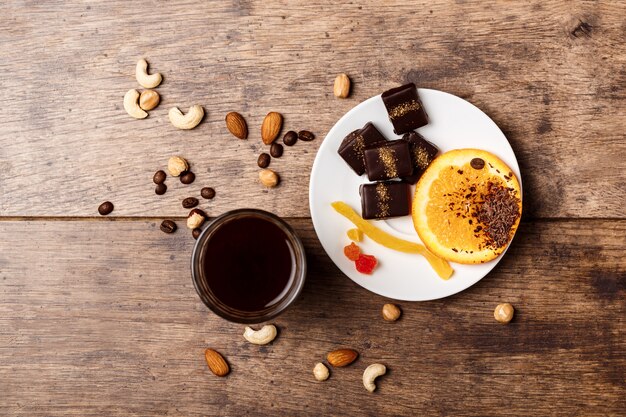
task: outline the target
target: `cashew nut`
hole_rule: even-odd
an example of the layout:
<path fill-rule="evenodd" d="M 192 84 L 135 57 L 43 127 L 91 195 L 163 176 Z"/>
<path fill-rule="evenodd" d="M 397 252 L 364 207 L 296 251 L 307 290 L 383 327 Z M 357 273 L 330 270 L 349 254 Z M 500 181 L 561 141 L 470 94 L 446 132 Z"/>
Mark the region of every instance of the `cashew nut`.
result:
<path fill-rule="evenodd" d="M 171 122 L 176 128 L 187 130 L 192 129 L 198 125 L 202 119 L 204 115 L 204 111 L 202 107 L 198 105 L 191 106 L 186 114 L 184 114 L 176 107 L 170 108 L 168 115 Z"/>
<path fill-rule="evenodd" d="M 140 108 L 138 101 L 140 95 L 138 91 L 134 89 L 130 89 L 124 96 L 123 104 L 126 111 L 129 115 L 137 119 L 142 119 L 147 117 L 148 113 Z"/>
<path fill-rule="evenodd" d="M 154 88 L 158 86 L 162 81 L 162 77 L 160 73 L 148 74 L 147 70 L 148 64 L 145 59 L 141 59 L 137 62 L 136 69 L 136 78 L 138 82 L 142 87 L 147 88 Z"/>
<path fill-rule="evenodd" d="M 256 331 L 251 328 L 247 326 L 246 327 L 243 335 L 245 339 L 251 343 L 259 345 L 264 345 L 269 343 L 274 340 L 277 335 L 277 328 L 273 325 L 264 325 L 260 330 Z"/>
<path fill-rule="evenodd" d="M 364 386 L 369 392 L 373 392 L 376 390 L 375 379 L 380 376 L 386 374 L 386 369 L 385 365 L 381 364 L 372 364 L 366 368 L 363 374 L 363 382 Z"/>

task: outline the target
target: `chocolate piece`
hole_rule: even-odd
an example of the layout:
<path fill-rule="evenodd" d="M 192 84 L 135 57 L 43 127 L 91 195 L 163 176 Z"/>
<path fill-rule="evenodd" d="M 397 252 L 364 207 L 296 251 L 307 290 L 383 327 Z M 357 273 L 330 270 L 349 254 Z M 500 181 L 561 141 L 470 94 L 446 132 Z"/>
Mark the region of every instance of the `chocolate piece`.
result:
<path fill-rule="evenodd" d="M 414 170 L 412 175 L 402 178 L 410 184 L 415 184 L 419 179 L 430 164 L 435 158 L 438 152 L 438 148 L 429 142 L 416 132 L 411 132 L 404 135 L 402 138 L 408 142 Z"/>
<path fill-rule="evenodd" d="M 413 166 L 410 155 L 408 142 L 402 138 L 397 140 L 382 142 L 371 146 L 365 149 L 364 153 L 366 173 L 370 181 L 377 181 L 409 176 L 413 173 Z"/>
<path fill-rule="evenodd" d="M 383 92 L 381 96 L 388 113 L 389 118 L 394 127 L 394 132 L 399 135 L 403 134 L 428 124 L 428 118 L 426 113 L 419 98 L 415 84 L 411 83 Z"/>
<path fill-rule="evenodd" d="M 364 154 L 364 149 L 369 146 L 379 142 L 386 142 L 385 138 L 370 121 L 361 129 L 355 130 L 346 136 L 339 147 L 338 153 L 358 175 L 362 175 L 365 171 Z"/>
<path fill-rule="evenodd" d="M 372 184 L 364 184 L 360 186 L 360 191 L 362 207 L 362 216 L 366 219 L 383 219 L 408 215 L 410 212 L 410 189 L 407 183 L 400 181 L 388 181 L 386 182 L 380 182 Z"/>

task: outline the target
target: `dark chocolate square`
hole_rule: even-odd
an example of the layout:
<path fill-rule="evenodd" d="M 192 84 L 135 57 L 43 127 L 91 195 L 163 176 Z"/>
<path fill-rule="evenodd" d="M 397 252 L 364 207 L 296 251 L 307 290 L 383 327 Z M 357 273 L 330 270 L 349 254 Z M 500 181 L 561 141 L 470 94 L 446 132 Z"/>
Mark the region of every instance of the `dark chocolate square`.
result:
<path fill-rule="evenodd" d="M 344 138 L 338 150 L 339 154 L 346 162 L 358 175 L 362 175 L 365 171 L 364 158 L 364 149 L 369 146 L 379 142 L 386 141 L 385 137 L 381 134 L 371 122 L 368 122 L 363 128 L 353 131 Z"/>
<path fill-rule="evenodd" d="M 385 91 L 381 96 L 388 113 L 389 118 L 394 127 L 394 131 L 398 136 L 428 124 L 428 117 L 424 110 L 416 88 L 415 84 L 411 83 Z"/>
<path fill-rule="evenodd" d="M 404 135 L 402 138 L 408 142 L 414 170 L 412 175 L 402 178 L 410 184 L 415 184 L 419 179 L 430 164 L 435 158 L 438 152 L 438 148 L 436 146 L 429 142 L 419 134 L 415 132 L 411 132 Z"/>
<path fill-rule="evenodd" d="M 410 213 L 410 191 L 409 184 L 401 181 L 387 181 L 370 184 L 364 184 L 360 186 L 360 191 L 362 206 L 362 214 L 363 218 L 376 220 L 407 215 Z"/>
<path fill-rule="evenodd" d="M 410 154 L 408 142 L 402 138 L 397 140 L 388 141 L 375 144 L 365 149 L 364 153 L 365 161 L 365 170 L 370 181 L 375 181 L 391 179 L 409 176 L 413 173 L 413 165 Z"/>

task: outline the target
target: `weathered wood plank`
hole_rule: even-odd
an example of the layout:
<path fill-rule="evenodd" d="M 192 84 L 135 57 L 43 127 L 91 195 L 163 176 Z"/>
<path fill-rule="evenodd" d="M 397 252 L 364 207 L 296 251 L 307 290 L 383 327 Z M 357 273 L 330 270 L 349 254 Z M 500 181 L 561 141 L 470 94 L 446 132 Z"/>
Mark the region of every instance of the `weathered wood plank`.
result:
<path fill-rule="evenodd" d="M 291 220 L 306 245 L 311 269 L 302 299 L 274 322 L 281 328 L 278 340 L 266 347 L 251 346 L 240 337 L 244 327 L 226 322 L 209 313 L 196 296 L 190 280 L 189 257 L 193 241 L 185 229 L 168 236 L 158 230 L 158 221 L 0 221 L 0 414 L 32 416 L 69 415 L 334 415 L 616 415 L 626 410 L 626 261 L 624 257 L 626 221 L 545 221 L 523 224 L 505 259 L 492 274 L 467 291 L 444 300 L 421 303 L 402 303 L 403 318 L 392 325 L 378 316 L 385 300 L 358 287 L 337 270 L 320 248 L 309 220 Z M 312 366 L 335 346 L 351 346 L 359 350 L 362 358 L 348 369 L 333 370 L 330 381 L 316 384 L 311 375 Z M 223 380 L 207 372 L 202 350 L 210 345 L 227 356 L 233 372 Z M 361 384 L 362 369 L 377 360 L 390 368 L 375 394 L 366 393 Z M 498 325 L 491 316 L 495 305 L 506 300 L 516 305 L 516 318 L 509 326 Z"/>
<path fill-rule="evenodd" d="M 116 203 L 116 216 L 181 216 L 179 202 L 191 190 L 173 186 L 163 198 L 155 197 L 150 178 L 172 153 L 189 157 L 198 176 L 192 192 L 208 184 L 219 190 L 211 209 L 216 214 L 237 207 L 263 207 L 285 216 L 308 217 L 307 178 L 317 147 L 334 122 L 355 104 L 405 80 L 460 95 L 480 107 L 496 121 L 510 139 L 522 166 L 528 217 L 624 217 L 626 153 L 626 51 L 625 2 L 451 2 L 372 2 L 363 5 L 320 2 L 230 1 L 201 6 L 194 2 L 61 1 L 27 2 L 13 0 L 0 3 L 0 216 L 95 215 L 97 205 L 106 198 Z M 309 128 L 319 136 L 315 142 L 288 148 L 283 158 L 272 163 L 284 180 L 280 188 L 266 193 L 256 182 L 256 158 L 261 149 L 258 131 L 263 115 L 271 110 L 283 112 L 287 128 Z M 134 64 L 141 55 L 148 58 L 154 70 L 163 72 L 162 103 L 147 120 L 136 121 L 126 115 L 121 105 L 123 93 L 137 86 L 133 76 Z M 205 122 L 192 132 L 176 131 L 165 118 L 168 107 L 202 103 L 209 114 Z M 242 111 L 250 126 L 250 140 L 235 141 L 224 129 L 223 116 L 230 110 Z M 332 80 L 338 72 L 348 72 L 354 81 L 353 98 L 339 102 L 332 95 Z"/>

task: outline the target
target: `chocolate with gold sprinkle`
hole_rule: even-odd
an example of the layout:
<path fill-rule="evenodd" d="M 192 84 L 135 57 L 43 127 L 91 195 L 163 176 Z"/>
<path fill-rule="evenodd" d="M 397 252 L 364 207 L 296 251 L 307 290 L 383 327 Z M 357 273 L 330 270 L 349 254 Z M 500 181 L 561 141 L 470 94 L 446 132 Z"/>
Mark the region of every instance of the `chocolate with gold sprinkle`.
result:
<path fill-rule="evenodd" d="M 388 113 L 389 118 L 394 127 L 394 131 L 398 136 L 428 124 L 428 118 L 420 100 L 415 84 L 410 83 L 405 85 L 385 91 L 381 96 Z"/>
<path fill-rule="evenodd" d="M 361 185 L 360 189 L 362 208 L 362 217 L 366 219 L 383 219 L 408 215 L 410 212 L 410 193 L 409 184 L 401 181 L 388 181 L 386 182 L 380 182 L 372 184 L 365 184 Z"/>
<path fill-rule="evenodd" d="M 410 176 L 413 172 L 413 166 L 410 155 L 408 142 L 403 139 L 399 139 L 375 144 L 365 149 L 364 153 L 365 159 L 365 170 L 370 181 L 378 181 Z"/>

